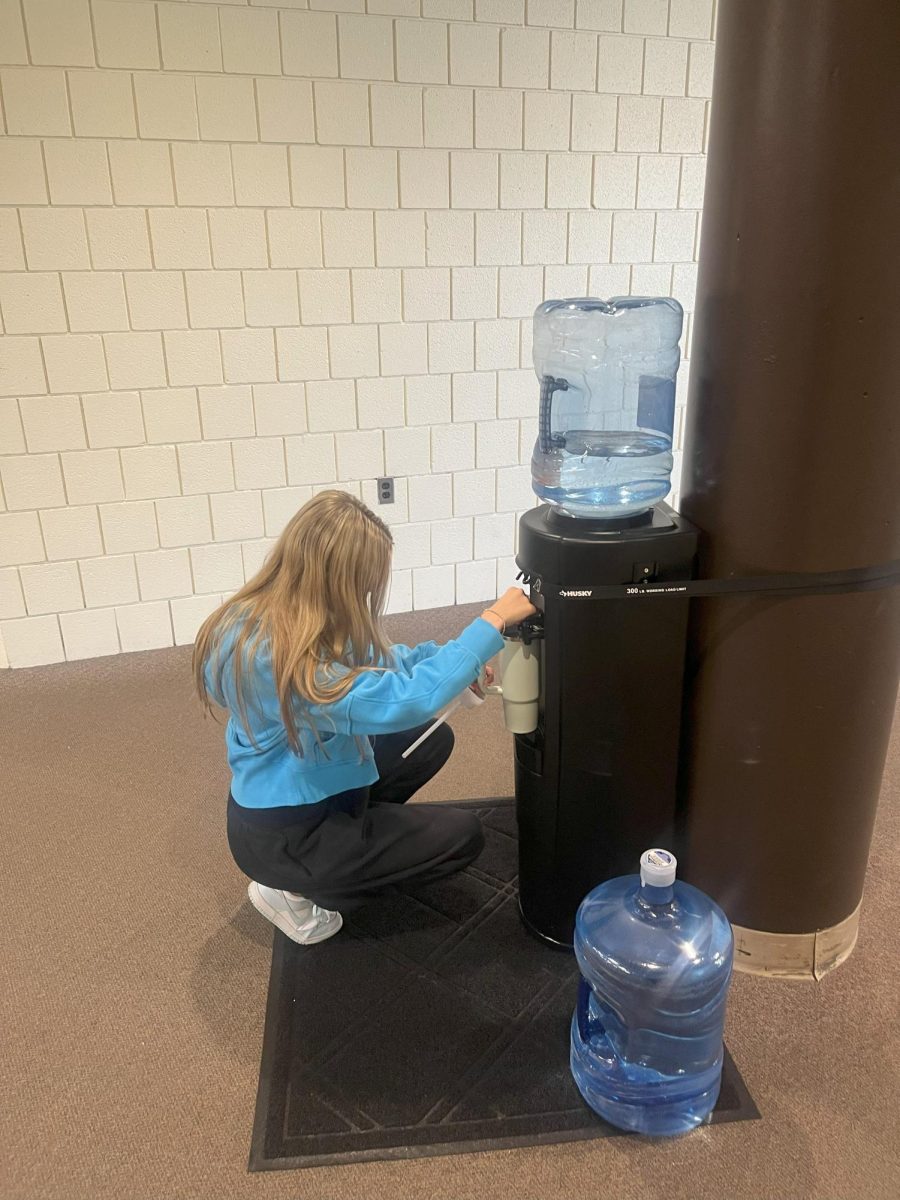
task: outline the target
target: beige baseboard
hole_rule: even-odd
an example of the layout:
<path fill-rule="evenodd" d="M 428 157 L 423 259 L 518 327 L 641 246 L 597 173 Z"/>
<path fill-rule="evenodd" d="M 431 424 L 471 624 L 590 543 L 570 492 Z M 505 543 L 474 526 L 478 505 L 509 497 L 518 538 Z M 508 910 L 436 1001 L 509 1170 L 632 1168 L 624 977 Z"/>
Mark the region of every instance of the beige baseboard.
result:
<path fill-rule="evenodd" d="M 852 952 L 857 940 L 861 904 L 844 920 L 828 928 L 803 934 L 782 934 L 756 930 L 734 925 L 735 949 L 734 970 L 756 975 L 793 979 L 818 980 L 844 962 Z"/>

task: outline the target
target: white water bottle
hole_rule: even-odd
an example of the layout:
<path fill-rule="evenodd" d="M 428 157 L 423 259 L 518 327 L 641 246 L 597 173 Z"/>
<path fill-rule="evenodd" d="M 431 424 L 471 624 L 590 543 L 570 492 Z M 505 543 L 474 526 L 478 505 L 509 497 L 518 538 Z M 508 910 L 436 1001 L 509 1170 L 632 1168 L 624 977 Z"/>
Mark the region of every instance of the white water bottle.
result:
<path fill-rule="evenodd" d="M 515 734 L 528 734 L 538 727 L 540 686 L 540 641 L 534 640 L 527 644 L 518 639 L 504 637 L 504 646 L 501 656 L 501 683 L 484 688 L 486 693 L 503 697 L 504 721 L 508 730 Z"/>

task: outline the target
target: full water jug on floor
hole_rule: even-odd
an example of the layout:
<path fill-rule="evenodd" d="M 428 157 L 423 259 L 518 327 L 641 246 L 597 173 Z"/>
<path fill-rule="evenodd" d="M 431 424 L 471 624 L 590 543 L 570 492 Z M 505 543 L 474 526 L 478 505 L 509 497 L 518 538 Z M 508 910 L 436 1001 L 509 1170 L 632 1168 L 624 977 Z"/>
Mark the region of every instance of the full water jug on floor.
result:
<path fill-rule="evenodd" d="M 571 1031 L 571 1070 L 583 1098 L 600 1116 L 617 1127 L 653 1136 L 683 1134 L 709 1119 L 719 1094 L 723 1057 L 723 1033 L 727 994 L 732 972 L 734 935 L 723 911 L 700 891 L 676 879 L 676 860 L 669 852 L 657 849 L 643 853 L 639 874 L 615 878 L 594 889 L 581 904 L 576 918 L 575 951 L 582 976 Z"/>
<path fill-rule="evenodd" d="M 548 301 L 537 309 L 534 319 L 533 360 L 540 384 L 539 433 L 532 460 L 533 489 L 540 498 L 575 516 L 605 519 L 638 515 L 666 497 L 671 487 L 676 378 L 684 310 L 673 298 L 616 297 L 608 301 L 588 298 Z"/>

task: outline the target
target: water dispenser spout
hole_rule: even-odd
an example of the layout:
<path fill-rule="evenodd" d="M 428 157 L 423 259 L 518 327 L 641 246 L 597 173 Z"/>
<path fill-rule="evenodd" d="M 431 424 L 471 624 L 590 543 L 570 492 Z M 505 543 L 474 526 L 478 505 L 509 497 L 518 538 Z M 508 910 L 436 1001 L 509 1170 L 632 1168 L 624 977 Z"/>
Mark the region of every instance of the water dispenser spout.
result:
<path fill-rule="evenodd" d="M 508 639 L 520 641 L 527 645 L 534 641 L 543 639 L 545 635 L 541 615 L 536 615 L 526 619 L 518 625 L 509 627 L 505 635 Z"/>

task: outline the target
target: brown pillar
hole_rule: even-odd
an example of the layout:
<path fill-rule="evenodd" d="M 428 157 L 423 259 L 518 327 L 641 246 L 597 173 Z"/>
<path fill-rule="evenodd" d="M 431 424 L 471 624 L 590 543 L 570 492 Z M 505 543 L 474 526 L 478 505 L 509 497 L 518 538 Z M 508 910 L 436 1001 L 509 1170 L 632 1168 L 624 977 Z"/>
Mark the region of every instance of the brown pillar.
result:
<path fill-rule="evenodd" d="M 712 116 L 686 435 L 682 512 L 701 529 L 701 577 L 726 577 L 872 566 L 900 557 L 900 4 L 870 0 L 720 0 Z M 739 930 L 737 965 L 821 974 L 851 950 L 895 698 L 900 654 L 900 588 L 884 591 L 791 599 L 714 599 L 694 602 L 682 796 L 687 877 L 718 898 Z"/>

